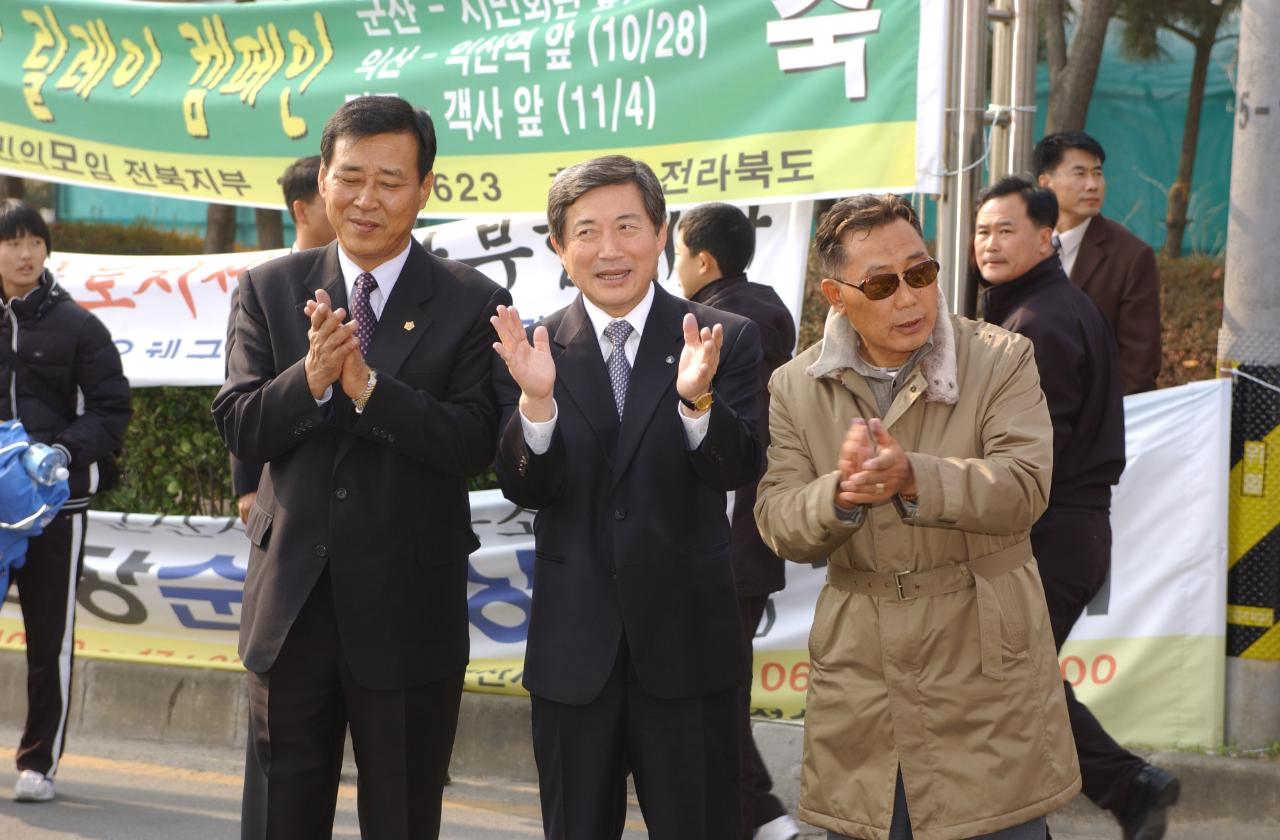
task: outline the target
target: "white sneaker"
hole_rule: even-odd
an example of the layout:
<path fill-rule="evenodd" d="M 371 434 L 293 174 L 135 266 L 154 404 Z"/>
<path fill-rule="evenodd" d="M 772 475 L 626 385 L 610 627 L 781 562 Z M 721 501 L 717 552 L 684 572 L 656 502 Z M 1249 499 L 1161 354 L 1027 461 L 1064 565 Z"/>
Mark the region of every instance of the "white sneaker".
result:
<path fill-rule="evenodd" d="M 759 827 L 754 834 L 755 840 L 796 840 L 799 836 L 799 829 L 789 815 L 783 815 Z"/>
<path fill-rule="evenodd" d="M 36 771 L 27 769 L 22 771 L 15 785 L 14 792 L 14 800 L 21 802 L 47 802 L 54 799 L 55 793 L 53 780 Z"/>

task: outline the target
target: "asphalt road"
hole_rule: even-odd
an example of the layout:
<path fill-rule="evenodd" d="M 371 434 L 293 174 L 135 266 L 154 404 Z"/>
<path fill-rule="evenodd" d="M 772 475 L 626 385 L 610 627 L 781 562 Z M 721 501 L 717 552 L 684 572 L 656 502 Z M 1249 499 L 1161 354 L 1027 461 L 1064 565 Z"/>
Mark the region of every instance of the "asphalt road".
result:
<path fill-rule="evenodd" d="M 205 748 L 72 733 L 57 777 L 57 799 L 51 803 L 19 803 L 12 801 L 13 755 L 21 733 L 16 728 L 0 726 L 0 840 L 238 840 L 243 756 L 240 750 Z M 442 840 L 516 840 L 542 837 L 536 784 L 457 775 L 446 790 L 441 835 Z M 354 840 L 360 837 L 356 813 L 355 769 L 349 757 L 341 781 L 333 837 Z M 632 796 L 623 840 L 641 840 L 647 836 L 640 809 Z M 1117 840 L 1119 830 L 1081 833 L 1054 831 L 1054 840 Z M 805 825 L 804 840 L 821 840 L 826 834 Z M 1171 831 L 1168 840 L 1178 840 L 1179 832 Z"/>
<path fill-rule="evenodd" d="M 13 752 L 19 736 L 18 730 L 0 728 L 0 766 L 9 771 L 0 773 L 0 840 L 238 840 L 243 757 L 236 751 L 205 749 L 137 741 L 84 737 L 74 734 L 57 776 L 58 796 L 54 803 L 16 803 L 11 798 Z M 457 778 L 446 791 L 441 837 L 450 840 L 507 840 L 542 837 L 536 785 L 478 778 Z M 344 772 L 339 794 L 334 838 L 359 838 L 354 772 Z M 638 840 L 646 836 L 640 810 L 632 799 L 625 840 Z"/>

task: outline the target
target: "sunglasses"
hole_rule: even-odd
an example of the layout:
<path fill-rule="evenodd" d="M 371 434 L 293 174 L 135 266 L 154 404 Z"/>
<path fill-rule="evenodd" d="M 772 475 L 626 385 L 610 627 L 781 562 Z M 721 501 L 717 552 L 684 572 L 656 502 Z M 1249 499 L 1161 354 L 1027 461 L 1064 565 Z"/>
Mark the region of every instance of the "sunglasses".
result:
<path fill-rule="evenodd" d="M 907 269 L 900 274 L 894 273 L 884 273 L 869 277 L 859 284 L 855 284 L 836 278 L 837 282 L 856 289 L 864 294 L 868 300 L 880 300 L 892 296 L 898 289 L 900 282 L 904 281 L 912 288 L 926 288 L 936 281 L 940 267 L 937 261 L 930 258 Z"/>

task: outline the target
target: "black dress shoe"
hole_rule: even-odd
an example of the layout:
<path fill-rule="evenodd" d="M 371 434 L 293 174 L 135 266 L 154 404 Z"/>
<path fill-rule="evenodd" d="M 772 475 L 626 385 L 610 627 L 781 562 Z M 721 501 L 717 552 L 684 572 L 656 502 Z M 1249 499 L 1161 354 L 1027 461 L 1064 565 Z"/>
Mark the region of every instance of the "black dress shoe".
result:
<path fill-rule="evenodd" d="M 1180 793 L 1180 782 L 1177 777 L 1158 767 L 1148 764 L 1141 768 L 1130 783 L 1126 805 L 1118 817 L 1122 827 L 1124 840 L 1161 840 L 1165 834 L 1168 822 L 1168 808 L 1177 803 Z"/>

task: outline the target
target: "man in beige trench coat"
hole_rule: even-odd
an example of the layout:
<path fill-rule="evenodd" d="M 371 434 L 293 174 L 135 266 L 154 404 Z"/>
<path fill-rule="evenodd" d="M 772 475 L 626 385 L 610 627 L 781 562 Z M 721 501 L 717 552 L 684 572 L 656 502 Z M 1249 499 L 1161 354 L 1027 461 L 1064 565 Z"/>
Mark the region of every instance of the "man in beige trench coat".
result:
<path fill-rule="evenodd" d="M 820 224 L 816 243 L 826 278 L 821 285 L 831 307 L 823 339 L 776 372 L 771 381 L 770 448 L 755 510 L 761 534 L 778 555 L 803 563 L 828 558 L 828 578 L 817 603 L 809 644 L 812 669 L 808 695 L 800 817 L 836 838 L 944 840 L 996 837 L 1005 840 L 1045 837 L 1045 815 L 1069 801 L 1081 787 L 1045 599 L 1027 533 L 1047 503 L 1052 459 L 1052 429 L 1029 340 L 996 327 L 948 314 L 915 212 L 903 198 L 888 195 L 854 197 L 837 203 Z"/>

